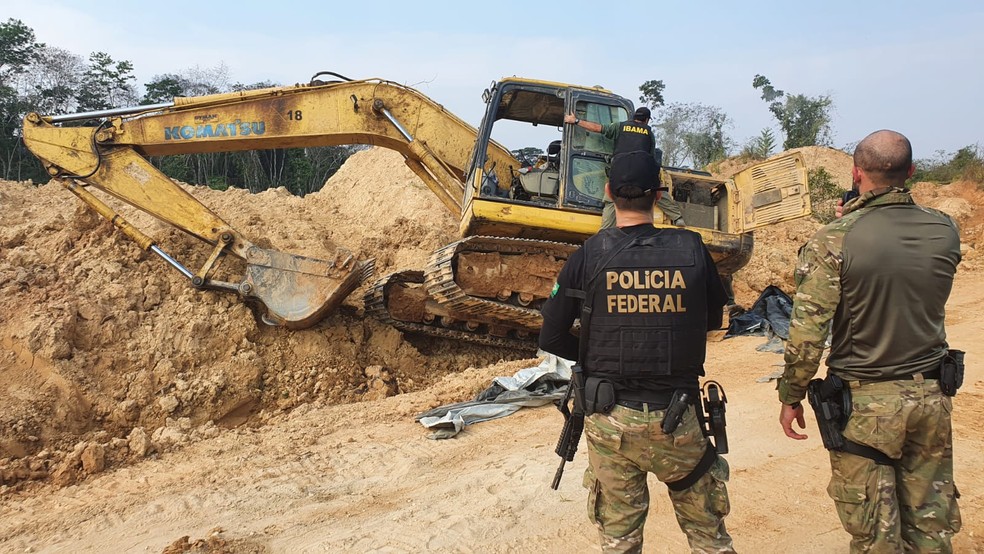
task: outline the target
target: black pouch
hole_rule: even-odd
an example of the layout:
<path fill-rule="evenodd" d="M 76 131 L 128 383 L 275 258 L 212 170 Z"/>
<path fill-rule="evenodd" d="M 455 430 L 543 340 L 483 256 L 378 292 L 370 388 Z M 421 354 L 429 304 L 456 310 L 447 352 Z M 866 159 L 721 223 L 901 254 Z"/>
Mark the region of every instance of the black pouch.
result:
<path fill-rule="evenodd" d="M 674 392 L 669 405 L 665 411 L 663 420 L 661 422 L 661 429 L 664 434 L 672 434 L 678 427 L 682 421 L 685 413 L 693 402 L 693 400 L 690 393 L 682 389 L 677 389 Z"/>
<path fill-rule="evenodd" d="M 589 377 L 585 379 L 584 396 L 584 415 L 587 416 L 597 413 L 609 413 L 615 405 L 616 399 L 613 382 L 596 377 Z"/>
<path fill-rule="evenodd" d="M 940 368 L 940 379 L 939 383 L 942 393 L 947 396 L 952 397 L 956 394 L 958 389 L 962 386 L 964 375 L 964 360 L 965 352 L 957 350 L 950 349 L 942 360 Z"/>

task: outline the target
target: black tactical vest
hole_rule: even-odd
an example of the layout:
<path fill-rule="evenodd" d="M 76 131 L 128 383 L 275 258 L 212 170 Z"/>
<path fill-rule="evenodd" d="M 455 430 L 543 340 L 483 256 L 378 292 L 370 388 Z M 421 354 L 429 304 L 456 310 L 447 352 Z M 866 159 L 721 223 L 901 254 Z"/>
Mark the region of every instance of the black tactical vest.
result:
<path fill-rule="evenodd" d="M 657 378 L 661 376 L 703 376 L 707 319 L 707 274 L 715 269 L 707 266 L 700 245 L 700 236 L 694 232 L 665 228 L 650 236 L 635 237 L 629 245 L 611 256 L 627 235 L 615 228 L 600 232 L 585 242 L 585 302 L 591 306 L 586 353 L 582 365 L 586 375 L 614 379 Z"/>
<path fill-rule="evenodd" d="M 621 122 L 613 156 L 618 154 L 637 151 L 652 152 L 654 145 L 654 139 L 651 129 L 647 124 L 639 123 L 632 120 Z"/>

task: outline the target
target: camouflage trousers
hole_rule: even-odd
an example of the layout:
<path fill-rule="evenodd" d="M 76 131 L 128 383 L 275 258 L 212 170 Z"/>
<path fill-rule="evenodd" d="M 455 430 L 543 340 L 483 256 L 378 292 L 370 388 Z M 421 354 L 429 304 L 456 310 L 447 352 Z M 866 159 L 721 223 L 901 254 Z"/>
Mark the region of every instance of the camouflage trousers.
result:
<path fill-rule="evenodd" d="M 701 458 L 708 444 L 699 427 L 694 407 L 687 412 L 679 426 L 672 435 L 663 434 L 660 426 L 665 411 L 638 411 L 617 405 L 609 414 L 595 414 L 586 419 L 585 429 L 590 463 L 584 477 L 584 486 L 589 489 L 588 516 L 600 530 L 603 552 L 642 552 L 643 530 L 649 507 L 648 473 L 653 473 L 662 482 L 678 481 L 688 475 Z M 729 474 L 727 462 L 719 456 L 710 469 L 692 486 L 684 491 L 668 491 L 678 523 L 686 535 L 693 553 L 727 553 L 734 552 L 731 538 L 725 528 L 724 519 L 730 509 L 726 486 Z"/>
<path fill-rule="evenodd" d="M 851 552 L 881 553 L 920 552 L 951 553 L 951 537 L 961 529 L 961 519 L 956 500 L 957 492 L 954 484 L 951 421 L 952 399 L 941 394 L 937 380 L 916 381 L 898 380 L 860 384 L 852 383 L 852 414 L 843 432 L 846 439 L 878 449 L 896 461 L 893 465 L 879 465 L 869 459 L 837 451 L 830 451 L 832 475 L 828 488 L 843 526 L 852 535 Z"/>

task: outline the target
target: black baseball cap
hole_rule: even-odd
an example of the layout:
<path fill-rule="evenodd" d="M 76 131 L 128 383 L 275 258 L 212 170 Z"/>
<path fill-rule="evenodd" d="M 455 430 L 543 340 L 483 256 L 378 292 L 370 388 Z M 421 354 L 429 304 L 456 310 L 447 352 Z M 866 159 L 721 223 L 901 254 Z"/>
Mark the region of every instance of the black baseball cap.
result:
<path fill-rule="evenodd" d="M 660 186 L 659 173 L 660 168 L 651 153 L 643 151 L 635 151 L 618 154 L 612 159 L 609 175 L 609 187 L 613 195 L 625 198 L 637 197 L 641 194 L 632 194 L 636 191 L 627 194 L 621 193 L 625 187 L 636 187 L 644 194 L 650 191 L 667 191 L 668 188 Z"/>
<path fill-rule="evenodd" d="M 643 106 L 636 109 L 634 113 L 633 120 L 641 120 L 645 119 L 647 120 L 651 118 L 651 112 L 649 108 Z"/>

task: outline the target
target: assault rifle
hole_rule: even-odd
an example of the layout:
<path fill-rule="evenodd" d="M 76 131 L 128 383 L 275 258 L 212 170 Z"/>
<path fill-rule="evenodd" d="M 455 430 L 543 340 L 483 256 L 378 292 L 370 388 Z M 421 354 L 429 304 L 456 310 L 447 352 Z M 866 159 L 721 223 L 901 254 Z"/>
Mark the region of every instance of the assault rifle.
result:
<path fill-rule="evenodd" d="M 562 458 L 550 488 L 557 490 L 567 461 L 573 461 L 584 426 L 586 400 L 585 395 L 585 377 L 580 363 L 573 364 L 571 377 L 565 397 L 558 407 L 566 419 L 555 452 Z M 572 289 L 565 291 L 565 294 L 581 300 L 581 312 L 580 316 L 581 328 L 579 339 L 578 362 L 586 359 L 587 347 L 591 325 L 592 313 L 591 301 L 601 272 L 616 255 L 636 241 L 633 235 L 628 235 L 617 243 L 608 256 L 598 264 L 593 274 L 587 281 L 586 291 Z M 567 408 L 573 396 L 573 409 Z"/>
<path fill-rule="evenodd" d="M 557 406 L 559 411 L 563 414 L 565 421 L 555 451 L 562 459 L 550 487 L 557 491 L 562 477 L 566 462 L 573 461 L 584 426 L 583 398 L 584 392 L 584 376 L 580 365 L 576 364 L 572 367 L 572 374 L 565 397 Z M 568 408 L 573 396 L 573 409 Z"/>

